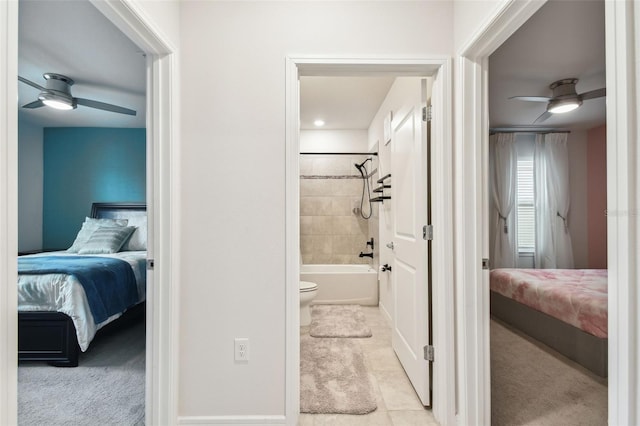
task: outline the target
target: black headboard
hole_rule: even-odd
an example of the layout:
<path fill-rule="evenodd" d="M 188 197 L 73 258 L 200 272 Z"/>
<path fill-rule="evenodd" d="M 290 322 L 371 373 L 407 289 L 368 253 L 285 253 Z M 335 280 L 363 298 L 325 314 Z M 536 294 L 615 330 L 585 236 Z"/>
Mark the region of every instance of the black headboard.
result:
<path fill-rule="evenodd" d="M 127 219 L 139 216 L 146 216 L 146 203 L 138 202 L 101 202 L 92 204 L 91 215 L 92 218 Z"/>

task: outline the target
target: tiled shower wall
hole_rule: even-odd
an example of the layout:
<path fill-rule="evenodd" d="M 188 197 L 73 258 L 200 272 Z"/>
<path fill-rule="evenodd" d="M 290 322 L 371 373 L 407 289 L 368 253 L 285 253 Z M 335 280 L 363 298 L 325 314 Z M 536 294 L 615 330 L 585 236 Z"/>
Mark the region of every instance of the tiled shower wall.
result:
<path fill-rule="evenodd" d="M 372 248 L 365 244 L 370 238 L 370 228 L 377 229 L 377 218 L 377 203 L 372 203 L 374 213 L 369 220 L 363 219 L 356 210 L 360 208 L 363 186 L 363 179 L 353 163 L 362 163 L 367 157 L 374 160 L 365 164 L 369 174 L 376 172 L 369 178 L 370 190 L 375 188 L 377 176 L 377 160 L 376 156 L 358 155 L 309 155 L 302 154 L 300 158 L 300 225 L 301 251 L 303 264 L 342 264 L 373 263 L 371 258 L 357 256 L 361 252 L 370 253 Z M 367 214 L 369 206 L 365 195 L 364 209 Z"/>

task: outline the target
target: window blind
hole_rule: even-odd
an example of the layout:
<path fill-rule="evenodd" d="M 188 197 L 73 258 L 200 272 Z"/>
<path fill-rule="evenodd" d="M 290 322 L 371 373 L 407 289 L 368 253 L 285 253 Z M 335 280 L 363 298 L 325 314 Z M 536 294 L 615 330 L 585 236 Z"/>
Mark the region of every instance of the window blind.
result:
<path fill-rule="evenodd" d="M 519 157 L 517 161 L 516 203 L 516 232 L 518 252 L 533 252 L 535 249 L 535 215 L 534 192 L 534 180 L 533 157 L 529 156 L 526 157 Z"/>

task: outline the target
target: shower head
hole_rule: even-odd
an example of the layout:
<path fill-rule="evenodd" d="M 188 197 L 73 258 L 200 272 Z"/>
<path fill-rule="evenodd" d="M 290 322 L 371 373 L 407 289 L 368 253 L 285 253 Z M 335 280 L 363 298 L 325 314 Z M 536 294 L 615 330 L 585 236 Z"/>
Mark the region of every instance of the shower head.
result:
<path fill-rule="evenodd" d="M 363 168 L 365 163 L 372 160 L 371 156 L 370 158 L 368 158 L 361 163 L 360 164 L 356 163 L 354 163 L 354 165 L 359 171 L 363 171 L 361 169 Z"/>

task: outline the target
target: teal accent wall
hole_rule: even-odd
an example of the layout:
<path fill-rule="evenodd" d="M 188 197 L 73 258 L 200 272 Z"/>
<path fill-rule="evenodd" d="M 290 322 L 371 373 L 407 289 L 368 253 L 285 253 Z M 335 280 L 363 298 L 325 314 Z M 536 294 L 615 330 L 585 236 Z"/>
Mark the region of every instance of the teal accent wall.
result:
<path fill-rule="evenodd" d="M 43 140 L 43 249 L 65 249 L 70 247 L 86 216 L 90 215 L 92 202 L 134 201 L 144 202 L 146 198 L 146 132 L 144 128 L 45 128 Z"/>

